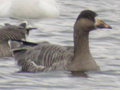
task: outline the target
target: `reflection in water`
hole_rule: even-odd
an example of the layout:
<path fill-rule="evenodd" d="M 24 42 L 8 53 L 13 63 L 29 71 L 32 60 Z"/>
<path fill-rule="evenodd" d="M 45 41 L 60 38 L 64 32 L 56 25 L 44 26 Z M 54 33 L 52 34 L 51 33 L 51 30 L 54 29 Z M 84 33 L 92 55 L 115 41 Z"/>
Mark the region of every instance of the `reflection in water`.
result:
<path fill-rule="evenodd" d="M 75 77 L 83 77 L 87 78 L 89 76 L 83 71 L 71 71 L 72 76 Z"/>

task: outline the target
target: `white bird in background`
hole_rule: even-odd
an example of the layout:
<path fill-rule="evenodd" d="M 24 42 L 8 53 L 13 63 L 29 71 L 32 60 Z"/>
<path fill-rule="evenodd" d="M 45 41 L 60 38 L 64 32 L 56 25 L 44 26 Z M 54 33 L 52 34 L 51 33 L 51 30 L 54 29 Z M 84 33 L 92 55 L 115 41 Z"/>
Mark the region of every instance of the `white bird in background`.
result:
<path fill-rule="evenodd" d="M 0 0 L 0 17 L 6 17 L 21 18 L 25 18 L 30 19 L 30 18 L 34 19 L 39 18 L 58 18 L 59 16 L 59 9 L 57 4 L 55 0 Z"/>

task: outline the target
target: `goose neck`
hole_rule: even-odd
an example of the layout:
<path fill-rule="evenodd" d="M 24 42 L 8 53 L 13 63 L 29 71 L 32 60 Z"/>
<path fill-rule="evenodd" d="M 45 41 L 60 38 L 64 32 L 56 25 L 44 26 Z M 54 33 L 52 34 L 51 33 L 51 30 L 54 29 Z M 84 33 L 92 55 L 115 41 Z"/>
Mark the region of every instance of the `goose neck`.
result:
<path fill-rule="evenodd" d="M 76 56 L 80 56 L 82 54 L 86 54 L 90 53 L 89 48 L 89 32 L 82 30 L 75 30 L 74 33 L 74 55 Z"/>

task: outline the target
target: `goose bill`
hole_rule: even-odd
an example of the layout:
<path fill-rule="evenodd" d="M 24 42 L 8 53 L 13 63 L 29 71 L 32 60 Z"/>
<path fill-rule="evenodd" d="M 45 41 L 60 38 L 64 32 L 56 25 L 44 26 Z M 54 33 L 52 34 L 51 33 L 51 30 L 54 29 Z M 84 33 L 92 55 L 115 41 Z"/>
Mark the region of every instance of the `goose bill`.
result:
<path fill-rule="evenodd" d="M 98 28 L 102 28 L 100 29 L 104 28 L 108 29 L 112 29 L 112 27 L 102 21 L 101 21 L 99 17 L 95 17 L 95 27 Z"/>

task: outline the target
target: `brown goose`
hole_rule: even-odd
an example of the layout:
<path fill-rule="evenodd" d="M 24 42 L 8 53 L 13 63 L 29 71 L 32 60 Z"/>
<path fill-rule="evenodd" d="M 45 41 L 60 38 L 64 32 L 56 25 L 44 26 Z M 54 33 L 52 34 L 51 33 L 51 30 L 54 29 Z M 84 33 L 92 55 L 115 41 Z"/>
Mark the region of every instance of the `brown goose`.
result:
<path fill-rule="evenodd" d="M 29 33 L 29 30 L 35 29 L 33 28 L 26 28 L 26 23 L 24 22 L 22 23 L 18 26 L 14 25 L 11 25 L 7 23 L 6 22 L 5 26 L 1 27 L 0 30 L 0 58 L 3 57 L 8 57 L 12 56 L 12 51 L 11 53 L 10 48 L 8 44 L 8 40 L 19 40 L 26 39 L 26 35 L 30 34 Z"/>
<path fill-rule="evenodd" d="M 35 72 L 33 73 L 39 72 L 43 72 L 56 70 L 60 70 L 79 71 L 96 70 L 100 70 L 99 66 L 97 65 L 92 56 L 89 49 L 89 32 L 98 28 L 102 29 L 103 28 L 111 29 L 111 27 L 100 20 L 100 19 L 96 13 L 90 10 L 85 10 L 81 12 L 76 21 L 74 27 L 74 53 L 71 53 L 66 47 L 58 46 L 60 45 L 55 45 L 45 42 L 47 43 L 39 43 L 39 44 L 22 41 L 10 41 L 10 43 L 9 43 L 14 54 L 15 59 L 17 60 L 18 64 L 21 68 L 21 71 L 28 72 Z M 17 45 L 13 47 L 13 44 Z M 69 48 L 71 48 L 70 46 Z"/>

